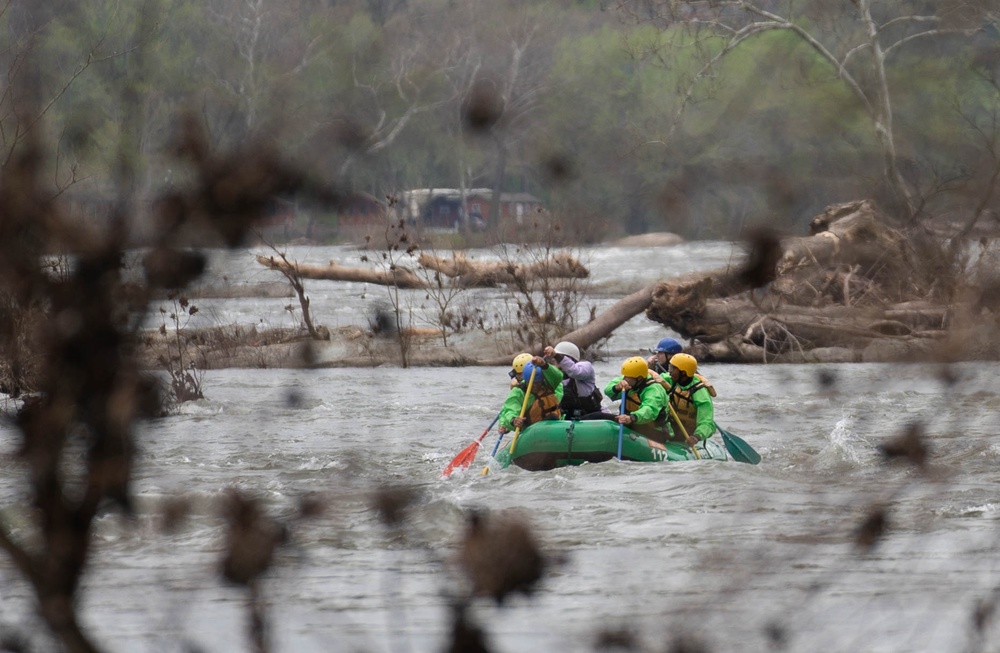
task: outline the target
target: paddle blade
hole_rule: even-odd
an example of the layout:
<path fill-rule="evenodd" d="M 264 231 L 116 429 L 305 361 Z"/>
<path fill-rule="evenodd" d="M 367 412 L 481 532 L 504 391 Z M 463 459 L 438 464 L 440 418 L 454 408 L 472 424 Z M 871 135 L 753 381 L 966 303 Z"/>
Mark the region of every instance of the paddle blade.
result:
<path fill-rule="evenodd" d="M 499 419 L 501 415 L 501 410 L 491 422 L 475 440 L 458 454 L 445 469 L 441 474 L 441 478 L 446 478 L 450 476 L 455 469 L 465 469 L 469 467 L 475 458 L 480 444 Z M 499 439 L 497 444 L 499 445 Z"/>
<path fill-rule="evenodd" d="M 467 469 L 475 459 L 480 445 L 481 440 L 476 440 L 469 445 L 458 454 L 441 473 L 441 478 L 447 478 L 457 469 Z"/>
<path fill-rule="evenodd" d="M 750 464 L 757 464 L 761 461 L 761 457 L 753 448 L 753 447 L 737 436 L 727 431 L 716 425 L 722 436 L 725 447 L 727 451 L 734 460 Z"/>

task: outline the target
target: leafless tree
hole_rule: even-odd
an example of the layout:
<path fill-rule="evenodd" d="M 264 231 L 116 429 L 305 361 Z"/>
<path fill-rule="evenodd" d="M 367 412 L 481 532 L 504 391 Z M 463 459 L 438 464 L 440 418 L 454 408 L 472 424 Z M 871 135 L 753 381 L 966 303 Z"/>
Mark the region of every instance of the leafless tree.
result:
<path fill-rule="evenodd" d="M 456 135 L 456 158 L 455 165 L 458 175 L 460 195 L 460 205 L 462 228 L 468 232 L 469 226 L 469 217 L 465 212 L 467 193 L 469 186 L 469 166 L 468 155 L 465 139 L 465 122 L 463 118 L 465 103 L 473 89 L 482 66 L 482 53 L 476 48 L 473 40 L 463 36 L 458 36 L 446 51 L 444 73 L 453 96 L 450 98 L 451 130 Z"/>
<path fill-rule="evenodd" d="M 329 331 L 324 328 L 318 328 L 314 325 L 310 308 L 311 302 L 306 292 L 303 277 L 298 268 L 289 261 L 284 251 L 280 250 L 264 236 L 258 229 L 255 234 L 258 239 L 275 253 L 275 255 L 285 264 L 276 267 L 286 279 L 298 298 L 302 313 L 302 319 L 311 338 L 315 340 L 329 340 Z"/>
<path fill-rule="evenodd" d="M 383 77 L 381 73 L 364 75 L 355 64 L 352 69 L 354 86 L 368 108 L 369 115 L 375 117 L 374 122 L 364 126 L 342 116 L 335 118 L 342 126 L 341 132 L 352 146 L 340 166 L 340 177 L 345 176 L 353 164 L 357 155 L 372 155 L 390 146 L 415 116 L 442 104 L 440 99 L 424 99 L 424 89 L 414 75 L 420 56 L 419 47 L 398 53 L 387 76 Z M 402 107 L 401 111 L 391 112 L 386 103 L 387 90 Z"/>
<path fill-rule="evenodd" d="M 494 148 L 493 178 L 489 220 L 491 229 L 496 229 L 500 219 L 501 194 L 506 186 L 508 160 L 512 148 L 529 136 L 528 122 L 547 85 L 542 72 L 544 60 L 538 22 L 524 9 L 503 15 L 505 19 L 487 41 L 491 46 L 485 58 L 492 65 L 485 70 L 480 70 L 464 99 L 464 122 L 470 132 L 488 136 Z"/>
<path fill-rule="evenodd" d="M 441 118 L 444 130 L 455 137 L 455 167 L 462 196 L 474 179 L 490 179 L 489 185 L 494 189 L 491 211 L 491 228 L 496 226 L 501 192 L 506 186 L 508 163 L 512 151 L 530 136 L 529 122 L 547 85 L 545 66 L 551 39 L 545 37 L 551 27 L 525 4 L 505 1 L 486 4 L 466 0 L 449 4 L 446 10 L 414 12 L 411 33 L 406 36 L 417 42 L 437 43 L 442 32 L 449 38 L 436 48 L 425 48 L 424 68 L 434 79 L 443 81 L 442 105 L 446 107 Z"/>
<path fill-rule="evenodd" d="M 900 171 L 897 133 L 894 127 L 893 91 L 889 81 L 889 69 L 896 54 L 915 41 L 952 34 L 970 36 L 995 19 L 988 10 L 989 2 L 954 0 L 932 3 L 915 0 L 856 0 L 838 4 L 810 1 L 777 2 L 768 0 L 721 2 L 678 2 L 674 0 L 619 0 L 619 9 L 636 20 L 654 24 L 664 30 L 683 28 L 696 37 L 694 43 L 704 46 L 707 56 L 702 67 L 689 81 L 675 110 L 671 134 L 699 85 L 709 79 L 722 61 L 751 39 L 778 30 L 793 34 L 829 64 L 833 72 L 857 100 L 869 120 L 883 157 L 884 175 L 903 209 L 915 220 L 919 207 L 916 188 Z M 722 37 L 721 47 L 709 43 Z"/>
<path fill-rule="evenodd" d="M 209 7 L 209 13 L 219 34 L 227 35 L 234 47 L 234 53 L 239 63 L 238 74 L 232 76 L 232 69 L 208 68 L 215 84 L 231 96 L 238 104 L 245 133 L 252 136 L 268 122 L 268 100 L 278 91 L 278 82 L 301 74 L 308 65 L 324 51 L 325 44 L 320 36 L 310 34 L 302 29 L 293 4 L 274 0 L 224 0 Z"/>

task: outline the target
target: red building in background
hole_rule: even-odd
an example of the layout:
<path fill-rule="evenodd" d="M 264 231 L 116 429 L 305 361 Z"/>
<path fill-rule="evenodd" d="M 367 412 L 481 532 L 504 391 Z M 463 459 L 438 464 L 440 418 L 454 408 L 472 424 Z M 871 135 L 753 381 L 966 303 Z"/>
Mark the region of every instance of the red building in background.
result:
<path fill-rule="evenodd" d="M 467 219 L 470 229 L 480 231 L 489 224 L 493 190 L 479 188 L 466 190 L 463 209 L 462 192 L 457 189 L 414 189 L 401 193 L 400 209 L 407 221 L 419 228 L 461 230 L 463 219 Z M 544 211 L 541 200 L 528 193 L 501 193 L 499 205 L 499 216 L 498 225 L 501 227 L 528 224 Z"/>

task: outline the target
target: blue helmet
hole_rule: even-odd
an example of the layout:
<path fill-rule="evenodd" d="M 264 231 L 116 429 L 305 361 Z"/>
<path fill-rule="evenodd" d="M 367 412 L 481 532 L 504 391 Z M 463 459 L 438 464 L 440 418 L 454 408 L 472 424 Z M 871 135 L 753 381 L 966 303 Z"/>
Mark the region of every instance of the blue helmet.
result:
<path fill-rule="evenodd" d="M 522 372 L 522 381 L 528 381 L 534 374 L 534 379 L 536 382 L 542 380 L 542 369 L 529 362 L 524 365 Z"/>
<path fill-rule="evenodd" d="M 677 340 L 668 337 L 660 340 L 652 351 L 654 353 L 659 353 L 661 352 L 670 355 L 680 353 L 683 351 L 683 347 Z"/>

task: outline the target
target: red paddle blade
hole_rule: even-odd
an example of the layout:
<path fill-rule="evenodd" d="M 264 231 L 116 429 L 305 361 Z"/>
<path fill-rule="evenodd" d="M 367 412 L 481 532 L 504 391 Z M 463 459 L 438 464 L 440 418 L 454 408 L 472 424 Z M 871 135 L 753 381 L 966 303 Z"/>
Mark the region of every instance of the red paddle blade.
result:
<path fill-rule="evenodd" d="M 475 459 L 481 440 L 476 440 L 469 445 L 458 454 L 444 470 L 441 475 L 442 478 L 447 478 L 457 469 L 467 469 Z"/>

